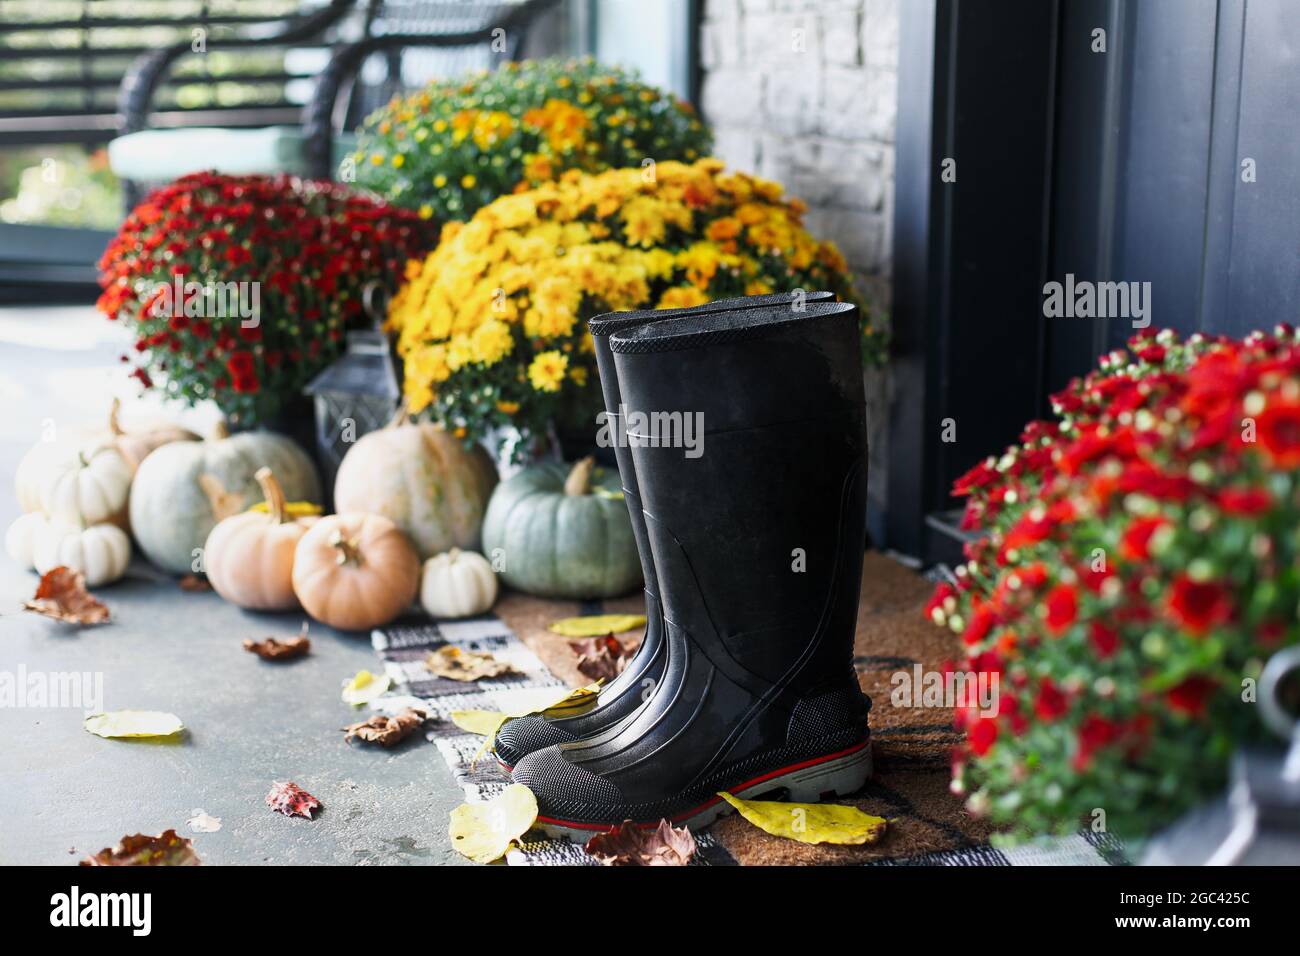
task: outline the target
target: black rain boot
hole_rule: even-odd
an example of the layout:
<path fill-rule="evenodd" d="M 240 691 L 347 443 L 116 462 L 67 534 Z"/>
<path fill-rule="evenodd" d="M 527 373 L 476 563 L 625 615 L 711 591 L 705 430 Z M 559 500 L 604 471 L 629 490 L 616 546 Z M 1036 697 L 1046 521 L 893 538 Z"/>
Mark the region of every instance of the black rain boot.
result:
<path fill-rule="evenodd" d="M 554 719 L 535 714 L 510 720 L 498 732 L 493 746 L 498 761 L 509 771 L 523 756 L 551 745 L 589 738 L 618 726 L 648 701 L 663 672 L 666 655 L 657 586 L 630 449 L 615 439 L 614 449 L 643 572 L 647 623 L 643 638 L 634 657 L 617 677 L 601 690 L 594 708 L 576 716 Z M 830 292 L 812 291 L 719 300 L 691 308 L 609 313 L 591 319 L 587 325 L 592 337 L 606 412 L 606 422 L 610 435 L 620 435 L 619 408 L 623 403 L 608 339 L 613 333 L 656 322 L 693 315 L 776 306 L 799 308 L 803 303 L 833 300 Z"/>
<path fill-rule="evenodd" d="M 653 826 L 662 817 L 699 828 L 729 810 L 717 791 L 752 798 L 772 793 L 797 801 L 857 791 L 870 776 L 869 701 L 861 692 L 851 664 L 866 528 L 866 429 L 856 307 L 845 303 L 813 303 L 801 314 L 782 306 L 682 318 L 617 332 L 610 340 L 622 396 L 628 408 L 628 431 L 662 611 L 668 665 L 652 698 L 624 722 L 599 736 L 534 752 L 515 765 L 514 776 L 538 797 L 540 827 L 554 834 L 582 838 L 628 819 Z M 692 459 L 680 447 L 653 447 L 649 425 L 637 412 L 702 413 L 703 453 Z"/>

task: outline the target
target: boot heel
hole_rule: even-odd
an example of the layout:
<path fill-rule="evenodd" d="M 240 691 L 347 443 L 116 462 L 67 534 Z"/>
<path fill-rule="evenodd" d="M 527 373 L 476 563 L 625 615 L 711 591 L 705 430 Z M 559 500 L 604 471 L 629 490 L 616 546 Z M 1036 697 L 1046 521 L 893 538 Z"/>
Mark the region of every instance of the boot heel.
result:
<path fill-rule="evenodd" d="M 794 768 L 780 775 L 739 790 L 733 795 L 747 799 L 778 799 L 788 802 L 815 803 L 834 797 L 850 795 L 860 790 L 871 777 L 873 769 L 870 741 L 846 753 L 805 766 Z"/>

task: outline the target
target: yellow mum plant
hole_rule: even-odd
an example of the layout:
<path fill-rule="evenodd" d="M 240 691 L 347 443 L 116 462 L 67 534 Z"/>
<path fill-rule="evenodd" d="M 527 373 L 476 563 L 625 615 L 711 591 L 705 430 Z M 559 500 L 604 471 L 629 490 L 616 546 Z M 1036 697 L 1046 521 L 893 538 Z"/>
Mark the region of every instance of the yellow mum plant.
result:
<path fill-rule="evenodd" d="M 466 223 L 449 223 L 437 248 L 425 260 L 408 263 L 407 280 L 393 301 L 388 322 L 405 362 L 405 396 L 412 412 L 424 412 L 473 439 L 495 426 L 514 426 L 526 437 L 544 434 L 550 421 L 576 413 L 590 413 L 598 396 L 587 318 L 606 311 L 690 306 L 725 297 L 800 289 L 828 289 L 844 300 L 854 296 L 844 259 L 832 243 L 815 240 L 802 225 L 803 204 L 783 197 L 780 185 L 727 169 L 715 158 L 688 164 L 672 162 L 587 175 L 574 170 L 536 188 L 495 200 Z M 864 318 L 863 358 L 876 363 L 884 357 L 884 336 Z"/>

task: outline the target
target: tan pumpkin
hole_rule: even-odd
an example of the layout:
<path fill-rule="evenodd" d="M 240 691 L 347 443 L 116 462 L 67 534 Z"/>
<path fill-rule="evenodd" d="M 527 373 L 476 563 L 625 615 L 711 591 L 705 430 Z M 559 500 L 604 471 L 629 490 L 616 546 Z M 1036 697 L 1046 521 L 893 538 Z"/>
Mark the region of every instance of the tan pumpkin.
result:
<path fill-rule="evenodd" d="M 294 609 L 300 605 L 293 589 L 292 573 L 295 549 L 302 536 L 317 519 L 313 517 L 292 518 L 282 490 L 269 468 L 262 467 L 254 474 L 265 496 L 266 511 L 250 511 L 222 519 L 210 533 L 204 546 L 204 565 L 209 583 L 223 599 L 245 609 L 274 611 Z"/>
<path fill-rule="evenodd" d="M 395 523 L 380 515 L 355 512 L 323 517 L 300 538 L 295 551 L 292 576 L 294 590 L 308 615 L 341 630 L 364 630 L 386 624 L 413 604 L 420 584 L 420 560 L 411 542 Z"/>
<path fill-rule="evenodd" d="M 120 400 L 114 398 L 110 412 L 108 429 L 114 446 L 133 473 L 151 452 L 164 445 L 180 441 L 200 441 L 200 436 L 193 432 L 167 422 L 154 422 L 128 430 L 119 423 Z"/>
<path fill-rule="evenodd" d="M 467 448 L 462 441 L 440 427 L 427 423 L 418 424 L 398 423 L 403 415 L 391 425 L 363 436 L 347 453 L 338 470 L 334 492 L 337 512 L 367 512 L 387 516 L 409 536 L 423 559 L 456 547 L 471 550 L 479 549 L 483 519 L 497 475 L 490 458 L 482 447 Z"/>

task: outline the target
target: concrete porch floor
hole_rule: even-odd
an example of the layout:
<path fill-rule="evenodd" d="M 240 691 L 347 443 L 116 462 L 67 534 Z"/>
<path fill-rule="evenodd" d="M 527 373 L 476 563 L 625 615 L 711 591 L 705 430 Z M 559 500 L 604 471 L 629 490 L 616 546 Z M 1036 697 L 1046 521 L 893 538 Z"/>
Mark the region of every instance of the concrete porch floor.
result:
<path fill-rule="evenodd" d="M 302 616 L 253 614 L 228 605 L 213 593 L 188 593 L 137 557 L 126 580 L 95 591 L 114 614 L 111 624 L 79 630 L 18 610 L 38 581 L 0 553 L 0 672 L 103 674 L 103 709 L 167 710 L 182 718 L 188 730 L 176 744 L 101 739 L 82 729 L 82 709 L 0 708 L 0 864 L 68 865 L 135 832 L 156 833 L 171 827 L 191 839 L 205 864 L 439 864 L 467 862 L 450 848 L 446 817 L 461 796 L 444 764 L 422 738 L 410 739 L 392 751 L 344 743 L 340 728 L 366 715 L 339 700 L 340 683 L 358 670 L 377 665 L 367 637 L 311 626 L 312 655 L 285 665 L 266 664 L 241 648 L 242 639 L 296 635 Z M 5 528 L 18 513 L 13 481 L 17 463 L 47 425 L 100 424 L 114 394 L 125 399 L 124 420 L 158 411 L 204 434 L 217 416 L 143 402 L 118 359 L 126 341 L 121 330 L 86 307 L 0 309 L 0 395 L 10 412 L 0 422 L 0 520 Z M 323 802 L 313 822 L 274 814 L 263 800 L 274 780 L 293 780 Z M 197 808 L 223 821 L 216 833 L 192 833 L 185 823 Z"/>

